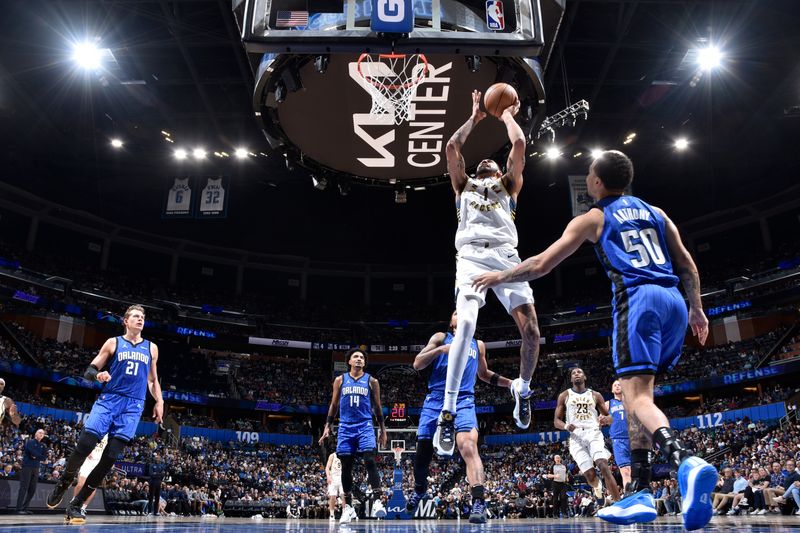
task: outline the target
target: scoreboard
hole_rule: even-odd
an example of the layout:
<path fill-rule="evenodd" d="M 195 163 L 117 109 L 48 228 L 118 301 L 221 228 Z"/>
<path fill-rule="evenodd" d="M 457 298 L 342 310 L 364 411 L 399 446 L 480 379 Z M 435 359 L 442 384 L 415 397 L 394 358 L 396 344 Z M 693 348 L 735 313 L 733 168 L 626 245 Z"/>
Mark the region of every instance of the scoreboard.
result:
<path fill-rule="evenodd" d="M 389 414 L 387 420 L 387 426 L 396 428 L 403 427 L 407 427 L 410 423 L 410 419 L 408 413 L 408 405 L 404 402 L 394 402 L 389 404 Z"/>

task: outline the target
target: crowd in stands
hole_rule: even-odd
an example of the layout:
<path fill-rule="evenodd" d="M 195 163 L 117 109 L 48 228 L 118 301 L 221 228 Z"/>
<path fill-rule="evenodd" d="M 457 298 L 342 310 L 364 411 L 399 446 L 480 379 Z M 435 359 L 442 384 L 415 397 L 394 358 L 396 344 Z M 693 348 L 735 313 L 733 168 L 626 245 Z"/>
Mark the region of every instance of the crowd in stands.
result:
<path fill-rule="evenodd" d="M 324 517 L 327 508 L 323 457 L 320 448 L 305 446 L 283 446 L 267 444 L 214 443 L 198 437 L 186 438 L 176 444 L 150 436 L 136 438 L 125 450 L 122 460 L 134 463 L 165 463 L 168 475 L 162 487 L 162 513 L 182 515 L 218 514 L 228 501 L 258 501 L 279 517 L 293 499 L 303 508 L 302 516 Z M 495 517 L 518 517 L 554 516 L 547 474 L 551 473 L 554 454 L 562 455 L 571 474 L 573 486 L 580 490 L 582 479 L 568 452 L 566 443 L 480 446 L 486 474 L 489 508 Z M 759 488 L 779 485 L 779 472 L 769 473 L 775 463 L 785 469 L 787 461 L 800 461 L 800 425 L 768 428 L 764 423 L 753 423 L 746 419 L 705 430 L 693 426 L 681 432 L 682 439 L 701 456 L 708 457 L 724 472 L 726 468 L 757 474 Z M 40 480 L 53 481 L 60 477 L 68 451 L 73 447 L 81 427 L 74 424 L 43 418 L 24 417 L 18 429 L 6 423 L 1 427 L 0 477 L 14 477 L 19 473 L 24 442 L 39 428 L 45 429 L 48 454 L 41 467 Z M 469 494 L 463 463 L 457 455 L 454 459 L 435 459 L 431 467 L 429 493 L 436 501 L 437 514 L 442 518 L 455 517 Z M 116 491 L 113 496 L 128 502 L 142 501 L 147 491 L 146 479 L 122 479 L 112 476 L 105 488 Z M 680 496 L 670 482 L 659 482 L 654 487 L 662 512 L 673 512 Z M 379 453 L 378 460 L 384 485 L 388 490 L 394 466 L 394 456 Z M 401 462 L 404 475 L 404 490 L 409 492 L 413 485 L 413 455 L 405 454 Z M 591 510 L 579 490 L 572 502 L 575 514 L 586 514 Z M 361 465 L 356 468 L 357 493 L 365 491 L 366 476 Z M 777 508 L 778 504 L 765 498 L 763 508 Z M 751 510 L 760 510 L 759 501 Z"/>
<path fill-rule="evenodd" d="M 11 362 L 20 362 L 21 360 L 18 350 L 7 340 L 1 337 L 0 338 L 0 360 L 5 360 Z"/>
<path fill-rule="evenodd" d="M 800 335 L 795 335 L 784 344 L 779 351 L 773 358 L 774 361 L 783 361 L 795 358 L 800 357 Z"/>

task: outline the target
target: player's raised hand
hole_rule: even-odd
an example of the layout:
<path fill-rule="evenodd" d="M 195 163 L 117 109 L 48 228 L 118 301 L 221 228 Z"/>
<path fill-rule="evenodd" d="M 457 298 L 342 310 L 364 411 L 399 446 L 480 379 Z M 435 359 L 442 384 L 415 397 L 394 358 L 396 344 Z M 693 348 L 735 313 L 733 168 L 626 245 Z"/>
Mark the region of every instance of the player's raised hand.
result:
<path fill-rule="evenodd" d="M 708 321 L 702 309 L 690 307 L 689 312 L 689 324 L 695 337 L 697 338 L 701 345 L 705 345 L 709 332 L 708 325 Z"/>
<path fill-rule="evenodd" d="M 521 104 L 518 97 L 513 104 L 503 110 L 500 117 L 501 121 L 507 113 L 512 117 L 517 115 L 520 109 Z"/>
<path fill-rule="evenodd" d="M 103 372 L 99 372 L 96 376 L 96 380 L 99 382 L 104 383 L 111 381 L 111 376 L 109 372 L 107 371 L 101 371 Z"/>
<path fill-rule="evenodd" d="M 327 440 L 330 435 L 330 429 L 328 425 L 326 425 L 322 434 L 319 440 L 318 439 L 318 444 L 321 445 L 323 444 L 325 440 Z"/>
<path fill-rule="evenodd" d="M 484 291 L 499 284 L 500 284 L 500 276 L 501 272 L 488 272 L 490 273 L 485 273 L 473 278 L 472 283 L 473 288 L 479 291 Z"/>
<path fill-rule="evenodd" d="M 476 123 L 486 117 L 486 112 L 482 111 L 480 107 L 482 94 L 481 91 L 473 90 L 472 95 L 473 104 L 472 109 L 472 117 Z"/>

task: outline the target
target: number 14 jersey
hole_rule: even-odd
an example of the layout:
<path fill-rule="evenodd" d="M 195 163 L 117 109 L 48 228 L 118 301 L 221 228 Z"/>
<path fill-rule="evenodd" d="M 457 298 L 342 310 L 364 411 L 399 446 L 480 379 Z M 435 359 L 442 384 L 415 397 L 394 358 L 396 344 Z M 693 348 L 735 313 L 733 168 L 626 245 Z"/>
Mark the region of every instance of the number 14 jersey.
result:
<path fill-rule="evenodd" d="M 369 383 L 370 375 L 365 373 L 357 379 L 353 378 L 348 371 L 343 376 L 341 388 L 340 408 L 339 417 L 340 425 L 355 426 L 353 425 L 368 423 L 371 427 L 372 423 L 372 411 L 370 389 Z"/>

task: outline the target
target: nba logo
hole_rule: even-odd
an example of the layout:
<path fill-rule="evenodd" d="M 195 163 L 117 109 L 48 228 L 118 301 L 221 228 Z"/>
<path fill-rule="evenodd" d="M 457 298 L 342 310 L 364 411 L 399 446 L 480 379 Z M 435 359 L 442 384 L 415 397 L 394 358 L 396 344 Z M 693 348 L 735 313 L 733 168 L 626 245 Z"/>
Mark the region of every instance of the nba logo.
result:
<path fill-rule="evenodd" d="M 501 0 L 487 0 L 486 5 L 486 17 L 487 27 L 491 30 L 497 30 L 501 31 L 505 29 L 503 10 L 503 5 Z"/>

